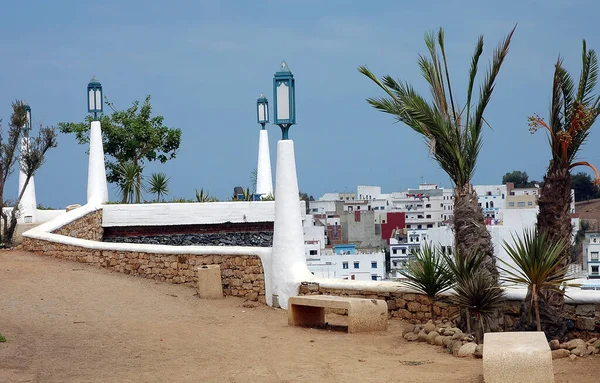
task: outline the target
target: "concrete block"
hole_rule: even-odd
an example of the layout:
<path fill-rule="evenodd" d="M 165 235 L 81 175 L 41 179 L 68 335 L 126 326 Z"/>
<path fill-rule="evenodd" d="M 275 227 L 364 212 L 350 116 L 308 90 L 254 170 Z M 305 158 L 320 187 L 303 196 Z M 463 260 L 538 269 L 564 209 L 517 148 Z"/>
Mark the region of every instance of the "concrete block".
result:
<path fill-rule="evenodd" d="M 198 268 L 198 285 L 197 283 L 199 297 L 206 299 L 220 299 L 224 298 L 221 277 L 220 265 L 204 265 L 199 267 Z"/>
<path fill-rule="evenodd" d="M 543 332 L 506 332 L 504 333 L 488 333 L 484 334 L 483 376 L 486 383 L 503 383 L 508 382 L 531 383 L 545 383 L 554 382 L 554 377 L 552 365 L 552 356 L 550 348 Z"/>

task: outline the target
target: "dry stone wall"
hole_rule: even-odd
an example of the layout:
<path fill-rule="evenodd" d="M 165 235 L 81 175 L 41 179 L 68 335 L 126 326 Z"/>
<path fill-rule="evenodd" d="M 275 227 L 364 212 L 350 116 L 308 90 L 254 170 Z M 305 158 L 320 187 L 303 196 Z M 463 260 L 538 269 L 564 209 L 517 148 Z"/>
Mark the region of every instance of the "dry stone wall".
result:
<path fill-rule="evenodd" d="M 225 295 L 243 297 L 249 300 L 265 303 L 265 287 L 263 267 L 259 256 L 243 255 L 204 255 L 182 254 L 160 254 L 141 252 L 105 250 L 95 250 L 82 247 L 63 244 L 25 237 L 22 244 L 23 249 L 42 255 L 78 262 L 85 263 L 123 273 L 177 284 L 185 284 L 195 287 L 197 283 L 197 268 L 203 265 L 220 264 L 223 289 Z M 74 227 L 73 231 L 79 230 Z"/>
<path fill-rule="evenodd" d="M 430 309 L 428 297 L 421 294 L 398 292 L 379 292 L 350 289 L 340 289 L 321 287 L 319 283 L 313 282 L 302 282 L 299 291 L 299 295 L 331 295 L 386 300 L 389 318 L 398 318 L 410 320 L 419 320 L 430 319 Z M 566 315 L 568 328 L 575 331 L 600 332 L 600 304 L 565 304 L 564 308 Z M 519 314 L 521 301 L 506 301 L 502 310 L 503 314 L 498 323 L 504 330 L 511 330 Z M 434 303 L 434 312 L 437 319 L 455 317 L 460 310 L 445 297 Z"/>
<path fill-rule="evenodd" d="M 102 219 L 102 210 L 100 209 L 88 214 L 53 231 L 54 234 L 57 234 L 82 239 L 97 241 L 102 241 L 103 236 Z"/>

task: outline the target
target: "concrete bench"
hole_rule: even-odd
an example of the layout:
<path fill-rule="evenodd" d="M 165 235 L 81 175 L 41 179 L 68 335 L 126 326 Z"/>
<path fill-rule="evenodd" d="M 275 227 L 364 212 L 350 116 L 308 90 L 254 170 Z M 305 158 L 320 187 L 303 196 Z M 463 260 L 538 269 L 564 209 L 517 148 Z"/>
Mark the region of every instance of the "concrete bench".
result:
<path fill-rule="evenodd" d="M 375 331 L 383 331 L 387 329 L 388 320 L 387 305 L 385 301 L 381 300 L 356 298 L 322 295 L 313 295 L 311 296 L 299 296 L 289 298 L 288 305 L 288 325 L 293 326 L 300 326 L 321 327 L 325 327 L 325 308 L 336 309 L 343 309 L 347 310 L 348 322 L 348 333 Z"/>
<path fill-rule="evenodd" d="M 485 383 L 502 383 L 506 382 L 533 383 L 543 383 L 554 382 L 551 351 L 545 336 L 543 332 L 506 332 L 502 333 L 485 333 L 484 338 L 483 365 L 483 375 Z"/>

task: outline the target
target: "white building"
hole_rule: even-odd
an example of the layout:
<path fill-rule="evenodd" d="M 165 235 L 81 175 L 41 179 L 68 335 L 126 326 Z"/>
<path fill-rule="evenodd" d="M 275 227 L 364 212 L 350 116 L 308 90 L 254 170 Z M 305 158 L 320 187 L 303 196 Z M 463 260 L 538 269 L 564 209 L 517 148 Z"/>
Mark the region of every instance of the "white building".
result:
<path fill-rule="evenodd" d="M 344 279 L 351 280 L 380 280 L 385 279 L 385 253 L 379 253 L 361 254 L 331 255 L 311 256 L 307 258 L 307 264 L 309 269 L 315 277 L 322 278 Z"/>
<path fill-rule="evenodd" d="M 587 275 L 590 279 L 595 278 L 593 279 L 600 278 L 600 233 L 586 233 L 584 242 L 583 247 L 583 251 L 584 267 L 587 271 Z"/>

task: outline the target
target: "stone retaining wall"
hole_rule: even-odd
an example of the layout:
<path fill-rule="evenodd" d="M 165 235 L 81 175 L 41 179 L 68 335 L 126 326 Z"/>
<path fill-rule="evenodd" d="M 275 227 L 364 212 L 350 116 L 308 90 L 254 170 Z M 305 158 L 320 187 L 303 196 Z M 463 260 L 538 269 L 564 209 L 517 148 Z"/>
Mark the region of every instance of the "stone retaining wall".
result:
<path fill-rule="evenodd" d="M 57 229 L 52 233 L 71 237 L 96 241 L 102 241 L 103 236 L 102 219 L 102 210 L 99 209 L 67 224 Z"/>
<path fill-rule="evenodd" d="M 85 263 L 123 273 L 172 283 L 189 285 L 195 287 L 197 283 L 197 267 L 203 265 L 220 264 L 224 295 L 242 297 L 265 304 L 265 285 L 263 268 L 260 257 L 248 255 L 204 255 L 182 254 L 158 254 L 141 252 L 106 250 L 97 250 L 24 237 L 21 247 L 25 250 L 39 254 L 67 260 Z M 71 224 L 65 226 L 57 231 L 67 231 L 80 235 L 96 233 L 91 227 L 98 218 L 98 210 Z M 89 224 L 87 232 L 83 223 Z"/>
<path fill-rule="evenodd" d="M 299 291 L 299 295 L 331 295 L 386 300 L 389 318 L 414 319 L 419 320 L 430 319 L 430 309 L 428 297 L 422 294 L 398 292 L 377 292 L 345 288 L 341 289 L 322 287 L 317 282 L 302 282 Z M 565 304 L 564 310 L 568 321 L 568 327 L 574 330 L 593 332 L 600 332 L 600 304 Z M 506 301 L 502 310 L 503 314 L 498 323 L 504 330 L 512 329 L 520 309 L 521 301 Z M 440 318 L 451 318 L 459 314 L 459 309 L 451 303 L 448 298 L 443 298 L 434 304 L 434 314 Z"/>

